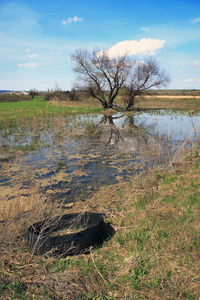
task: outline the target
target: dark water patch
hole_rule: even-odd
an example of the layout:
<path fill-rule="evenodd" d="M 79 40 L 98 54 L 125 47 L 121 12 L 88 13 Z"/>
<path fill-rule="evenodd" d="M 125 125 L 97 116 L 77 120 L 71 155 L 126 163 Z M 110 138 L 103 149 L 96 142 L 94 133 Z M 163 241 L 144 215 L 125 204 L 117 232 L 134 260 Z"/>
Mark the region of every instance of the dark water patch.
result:
<path fill-rule="evenodd" d="M 5 186 L 8 185 L 9 181 L 10 183 L 12 179 L 10 178 L 0 178 L 0 184 L 1 186 Z"/>

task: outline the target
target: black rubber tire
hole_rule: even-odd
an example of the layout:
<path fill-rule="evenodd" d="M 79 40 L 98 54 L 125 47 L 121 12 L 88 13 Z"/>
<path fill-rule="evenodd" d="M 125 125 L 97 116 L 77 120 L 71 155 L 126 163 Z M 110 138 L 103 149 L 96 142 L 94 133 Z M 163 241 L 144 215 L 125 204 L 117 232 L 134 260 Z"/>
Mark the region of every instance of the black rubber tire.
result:
<path fill-rule="evenodd" d="M 86 212 L 84 213 L 77 213 L 69 214 L 58 217 L 51 219 L 47 219 L 36 223 L 29 227 L 27 233 L 27 238 L 29 247 L 32 252 L 39 254 L 44 254 L 48 252 L 54 255 L 59 255 L 63 254 L 68 255 L 76 255 L 82 253 L 88 253 L 90 246 L 100 246 L 103 242 L 107 235 L 106 231 L 106 227 L 103 218 L 101 214 L 95 213 Z M 56 237 L 55 232 L 60 230 L 68 228 L 72 226 L 77 229 L 84 227 L 85 229 L 68 234 L 59 236 L 58 234 Z M 54 236 L 51 235 L 54 231 Z"/>

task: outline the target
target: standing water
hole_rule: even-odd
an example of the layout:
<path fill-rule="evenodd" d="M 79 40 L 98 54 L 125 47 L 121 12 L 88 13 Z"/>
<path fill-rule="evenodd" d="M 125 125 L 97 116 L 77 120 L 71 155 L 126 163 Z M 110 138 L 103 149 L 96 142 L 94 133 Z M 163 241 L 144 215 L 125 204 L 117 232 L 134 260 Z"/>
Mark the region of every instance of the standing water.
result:
<path fill-rule="evenodd" d="M 16 191 L 26 198 L 31 187 L 36 186 L 48 200 L 55 201 L 73 202 L 77 200 L 83 200 L 96 190 L 103 185 L 110 185 L 129 180 L 134 175 L 153 165 L 165 163 L 173 158 L 178 152 L 181 146 L 188 147 L 198 142 L 200 129 L 200 114 L 191 115 L 187 112 L 164 110 L 156 110 L 143 113 L 131 114 L 118 113 L 112 116 L 96 114 L 55 117 L 38 121 L 37 119 L 28 122 L 24 122 L 14 129 L 0 130 L 0 184 L 1 196 L 10 199 L 16 196 Z"/>

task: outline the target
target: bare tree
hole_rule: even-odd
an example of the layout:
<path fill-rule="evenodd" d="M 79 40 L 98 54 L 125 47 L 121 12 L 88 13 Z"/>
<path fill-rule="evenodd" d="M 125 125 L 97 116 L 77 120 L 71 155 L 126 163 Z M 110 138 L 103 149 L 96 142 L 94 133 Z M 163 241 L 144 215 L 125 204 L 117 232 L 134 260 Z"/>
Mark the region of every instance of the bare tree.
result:
<path fill-rule="evenodd" d="M 86 90 L 88 91 L 91 96 L 99 100 L 104 108 L 112 108 L 114 100 L 118 94 L 119 90 L 125 83 L 128 77 L 133 63 L 128 59 L 126 55 L 122 57 L 113 58 L 109 58 L 106 51 L 101 51 L 96 49 L 92 51 L 93 52 L 78 50 L 73 56 L 72 54 L 72 59 L 75 63 L 74 71 L 80 74 L 79 81 L 82 81 Z"/>
<path fill-rule="evenodd" d="M 126 105 L 126 110 L 132 109 L 135 103 L 135 97 L 138 95 L 142 94 L 143 92 L 152 88 L 155 88 L 164 87 L 168 85 L 170 81 L 169 75 L 164 71 L 161 70 L 158 64 L 155 59 L 150 58 L 146 62 L 137 64 L 137 66 L 133 68 L 131 73 L 126 83 L 123 88 L 123 96 L 125 107 Z"/>
<path fill-rule="evenodd" d="M 115 105 L 113 103 L 120 89 L 124 88 L 122 93 L 126 110 L 132 109 L 134 105 L 136 96 L 153 87 L 157 87 L 166 86 L 169 82 L 169 76 L 163 71 L 161 71 L 155 59 L 151 59 L 144 63 L 138 63 L 128 58 L 128 54 L 121 57 L 110 58 L 105 50 L 101 51 L 96 49 L 91 52 L 87 50 L 77 50 L 73 56 L 72 54 L 72 59 L 75 63 L 74 71 L 79 74 L 79 81 L 82 82 L 82 88 L 88 91 L 91 96 L 99 100 L 104 108 L 111 108 Z"/>

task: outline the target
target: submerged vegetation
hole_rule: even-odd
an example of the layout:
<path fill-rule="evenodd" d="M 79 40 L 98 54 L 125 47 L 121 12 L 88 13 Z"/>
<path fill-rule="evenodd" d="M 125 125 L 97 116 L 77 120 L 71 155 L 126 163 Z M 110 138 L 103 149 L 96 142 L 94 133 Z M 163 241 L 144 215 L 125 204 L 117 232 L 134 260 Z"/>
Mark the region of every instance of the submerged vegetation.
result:
<path fill-rule="evenodd" d="M 116 111 L 104 111 L 96 124 L 90 117 L 84 122 L 81 115 L 75 117 L 76 113 L 102 111 L 101 106 L 89 100 L 83 99 L 62 102 L 46 101 L 36 96 L 33 100 L 13 103 L 0 103 L 0 119 L 2 144 L 0 150 L 1 177 L 0 210 L 0 248 L 1 254 L 0 277 L 1 295 L 2 299 L 96 299 L 100 300 L 109 299 L 200 299 L 200 293 L 200 229 L 199 225 L 200 213 L 200 162 L 199 133 L 197 129 L 190 149 L 184 150 L 184 145 L 188 145 L 188 140 L 181 143 L 172 156 L 169 148 L 165 154 L 162 150 L 161 136 L 154 140 L 154 135 L 148 135 L 147 126 L 142 122 L 137 124 L 133 116 L 128 114 L 120 124 L 122 131 L 116 129 L 112 116 Z M 105 221 L 114 228 L 115 234 L 98 249 L 91 248 L 88 255 L 57 257 L 36 255 L 28 249 L 26 237 L 27 229 L 31 224 L 46 218 L 73 212 L 82 212 L 84 211 L 99 212 L 104 214 Z M 85 173 L 85 166 L 91 167 L 90 161 L 102 159 L 98 165 L 99 170 L 95 170 L 96 174 L 103 177 L 103 169 L 106 164 L 112 167 L 118 163 L 114 182 L 110 185 L 97 188 L 89 184 L 90 195 L 79 185 L 84 180 L 89 180 Z M 171 100 L 152 98 L 137 101 L 139 110 L 146 105 L 155 108 L 167 106 L 171 108 L 182 109 L 182 102 L 188 111 L 183 114 L 193 121 L 196 111 L 200 109 L 200 99 Z M 127 169 L 131 169 L 130 160 L 127 145 L 136 151 L 135 138 L 138 143 L 139 152 L 141 147 L 146 150 L 140 153 L 149 164 L 150 157 L 156 157 L 156 164 L 145 170 L 143 161 L 139 162 L 135 153 L 135 168 L 140 170 L 125 180 L 126 173 L 121 165 L 124 159 Z M 77 176 L 77 182 L 82 194 L 74 201 L 56 201 L 63 192 L 67 199 L 72 191 L 69 187 L 64 187 L 61 183 L 68 182 L 70 175 L 73 185 Z M 70 137 L 72 140 L 73 150 L 71 155 L 66 158 L 66 153 L 71 146 Z M 44 163 L 36 153 L 40 153 L 44 148 L 45 158 Z M 158 114 L 163 112 L 157 111 L 155 122 L 159 132 Z M 114 144 L 122 158 L 113 154 Z M 150 137 L 151 143 L 149 147 L 147 142 Z M 37 163 L 42 169 L 36 170 Z M 59 191 L 54 189 L 58 183 Z M 29 165 L 25 164 L 28 156 Z M 49 156 L 45 153 L 51 149 Z M 163 163 L 164 154 L 167 160 Z M 82 147 L 88 146 L 87 151 Z M 98 147 L 102 152 L 97 152 Z M 117 116 L 116 121 L 120 120 Z"/>

